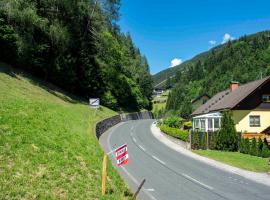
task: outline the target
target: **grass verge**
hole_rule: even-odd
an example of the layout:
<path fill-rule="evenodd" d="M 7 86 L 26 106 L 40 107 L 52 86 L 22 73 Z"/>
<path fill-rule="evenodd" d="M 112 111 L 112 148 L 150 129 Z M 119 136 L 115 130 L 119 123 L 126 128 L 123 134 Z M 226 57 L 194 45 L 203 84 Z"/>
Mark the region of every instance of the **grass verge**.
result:
<path fill-rule="evenodd" d="M 115 112 L 103 107 L 96 113 L 88 107 L 87 103 L 70 98 L 57 89 L 42 83 L 29 77 L 15 74 L 11 71 L 9 67 L 0 64 L 0 89 L 1 93 L 0 98 L 0 199 L 116 199 L 129 199 L 130 192 L 110 162 L 108 163 L 107 178 L 107 194 L 101 198 L 101 170 L 103 153 L 95 136 L 94 129 L 95 123 L 103 119 L 116 114 Z"/>
<path fill-rule="evenodd" d="M 249 155 L 247 154 L 243 154 L 239 152 L 229 152 L 210 150 L 194 150 L 193 152 L 197 153 L 198 154 L 215 160 L 220 161 L 227 164 L 240 168 L 251 171 L 258 172 L 266 172 L 270 171 L 270 168 L 268 164 L 268 159 Z"/>

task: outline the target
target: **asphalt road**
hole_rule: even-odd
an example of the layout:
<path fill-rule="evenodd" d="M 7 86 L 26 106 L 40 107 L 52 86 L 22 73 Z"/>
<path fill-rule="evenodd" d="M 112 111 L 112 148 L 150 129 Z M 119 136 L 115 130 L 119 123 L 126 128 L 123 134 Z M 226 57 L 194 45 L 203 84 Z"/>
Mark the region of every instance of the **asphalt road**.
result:
<path fill-rule="evenodd" d="M 129 185 L 134 192 L 141 181 L 145 178 L 146 180 L 143 189 L 139 195 L 139 199 L 168 200 L 247 200 L 270 200 L 270 187 L 251 181 L 240 176 L 223 171 L 191 158 L 173 150 L 162 143 L 153 136 L 150 129 L 153 120 L 141 120 L 122 123 L 113 128 L 100 137 L 100 142 L 104 149 L 108 152 L 117 147 L 125 143 L 128 145 L 129 159 L 129 163 L 122 167 L 117 167 L 121 175 Z M 110 157 L 115 163 L 114 155 L 110 153 Z"/>

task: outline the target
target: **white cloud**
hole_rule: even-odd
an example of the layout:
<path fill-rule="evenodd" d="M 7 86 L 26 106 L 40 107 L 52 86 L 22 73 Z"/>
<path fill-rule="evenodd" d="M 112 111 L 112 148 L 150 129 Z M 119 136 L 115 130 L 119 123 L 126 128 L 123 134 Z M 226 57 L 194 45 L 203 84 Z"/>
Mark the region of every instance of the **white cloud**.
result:
<path fill-rule="evenodd" d="M 223 37 L 223 39 L 221 43 L 222 44 L 226 43 L 226 42 L 236 39 L 229 34 L 230 33 L 225 33 Z"/>
<path fill-rule="evenodd" d="M 214 40 L 210 40 L 209 43 L 209 44 L 214 45 L 218 42 Z"/>
<path fill-rule="evenodd" d="M 209 43 L 211 45 L 215 45 L 217 42 L 214 40 L 210 40 Z"/>
<path fill-rule="evenodd" d="M 182 59 L 177 58 L 173 58 L 175 59 L 171 60 L 171 65 L 168 67 L 174 67 L 181 64 L 183 62 Z"/>

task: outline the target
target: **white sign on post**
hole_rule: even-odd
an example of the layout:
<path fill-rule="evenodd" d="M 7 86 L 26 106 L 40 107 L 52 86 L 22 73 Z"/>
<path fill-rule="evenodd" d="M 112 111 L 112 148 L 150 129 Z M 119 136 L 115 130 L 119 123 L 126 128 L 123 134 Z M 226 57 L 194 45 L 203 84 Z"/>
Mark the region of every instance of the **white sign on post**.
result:
<path fill-rule="evenodd" d="M 93 108 L 99 108 L 100 104 L 100 99 L 98 98 L 90 98 L 89 101 L 90 107 Z"/>

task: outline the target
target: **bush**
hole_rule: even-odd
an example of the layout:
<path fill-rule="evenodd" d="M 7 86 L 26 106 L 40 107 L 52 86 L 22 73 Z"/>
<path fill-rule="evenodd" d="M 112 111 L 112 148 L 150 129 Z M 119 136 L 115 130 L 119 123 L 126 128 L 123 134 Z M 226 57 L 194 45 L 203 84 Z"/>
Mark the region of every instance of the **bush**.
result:
<path fill-rule="evenodd" d="M 245 153 L 245 140 L 246 139 L 242 138 L 240 143 L 240 147 L 239 151 L 242 153 Z"/>
<path fill-rule="evenodd" d="M 182 124 L 182 120 L 183 120 L 182 118 L 175 116 L 171 116 L 173 117 L 169 117 L 164 120 L 164 124 L 170 127 L 175 128 L 180 128 Z"/>
<path fill-rule="evenodd" d="M 219 132 L 212 132 L 209 134 L 210 138 L 209 145 L 209 149 L 215 150 L 216 148 L 217 150 L 217 144 L 218 136 Z"/>
<path fill-rule="evenodd" d="M 264 142 L 268 148 L 269 150 L 268 142 L 266 138 L 264 138 Z"/>
<path fill-rule="evenodd" d="M 251 144 L 250 150 L 249 154 L 255 156 L 257 156 L 258 153 L 257 148 L 257 142 L 255 138 L 253 138 Z"/>
<path fill-rule="evenodd" d="M 250 152 L 250 143 L 248 138 L 242 138 L 241 141 L 240 152 L 245 154 L 249 154 Z"/>
<path fill-rule="evenodd" d="M 268 158 L 266 157 L 270 157 L 270 151 L 266 143 L 264 141 L 262 149 L 261 157 Z"/>
<path fill-rule="evenodd" d="M 192 138 L 191 145 L 192 149 L 199 149 L 200 147 L 199 137 L 199 133 L 197 131 L 193 131 L 192 134 Z"/>
<path fill-rule="evenodd" d="M 203 132 L 204 133 L 201 133 L 200 148 L 201 149 L 203 150 L 207 149 L 207 133 Z"/>
<path fill-rule="evenodd" d="M 257 156 L 261 157 L 263 145 L 263 142 L 261 138 L 259 138 L 257 148 Z"/>
<path fill-rule="evenodd" d="M 188 141 L 189 137 L 189 132 L 185 130 L 182 130 L 177 128 L 173 128 L 166 125 L 161 125 L 160 128 L 161 131 L 171 136 L 179 139 L 184 141 Z"/>
<path fill-rule="evenodd" d="M 190 130 L 192 127 L 192 122 L 190 121 L 186 122 L 184 122 L 183 125 L 183 129 L 186 130 Z"/>
<path fill-rule="evenodd" d="M 238 138 L 231 112 L 230 111 L 226 111 L 222 113 L 224 114 L 223 115 L 221 123 L 221 128 L 218 139 L 217 144 L 217 148 L 218 150 L 233 151 L 237 151 L 238 149 Z"/>

